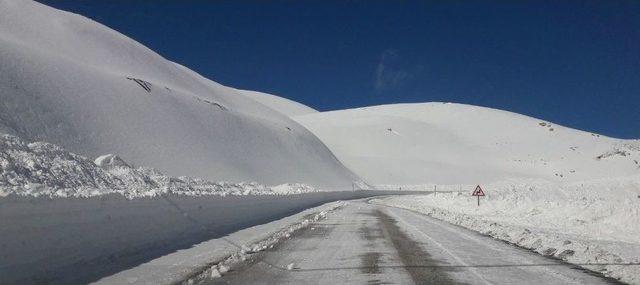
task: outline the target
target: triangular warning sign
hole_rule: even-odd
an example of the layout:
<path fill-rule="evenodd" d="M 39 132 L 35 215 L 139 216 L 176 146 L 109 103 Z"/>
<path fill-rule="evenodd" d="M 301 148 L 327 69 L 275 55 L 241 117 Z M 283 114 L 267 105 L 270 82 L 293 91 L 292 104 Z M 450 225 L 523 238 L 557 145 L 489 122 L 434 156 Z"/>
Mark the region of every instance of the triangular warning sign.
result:
<path fill-rule="evenodd" d="M 472 194 L 472 196 L 485 196 L 485 194 L 480 186 L 478 185 L 475 189 Z"/>

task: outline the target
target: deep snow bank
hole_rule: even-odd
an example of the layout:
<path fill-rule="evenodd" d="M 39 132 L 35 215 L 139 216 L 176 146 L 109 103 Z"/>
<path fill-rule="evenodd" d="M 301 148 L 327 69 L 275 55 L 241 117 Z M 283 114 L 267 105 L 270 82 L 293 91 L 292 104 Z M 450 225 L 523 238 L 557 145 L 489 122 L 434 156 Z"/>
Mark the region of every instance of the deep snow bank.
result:
<path fill-rule="evenodd" d="M 277 195 L 296 194 L 319 191 L 315 188 L 304 184 L 290 183 L 269 187 L 256 183 L 239 183 L 213 182 L 202 179 L 189 177 L 173 177 L 167 176 L 151 168 L 133 167 L 116 155 L 104 155 L 95 159 L 95 163 L 82 156 L 71 153 L 55 145 L 43 142 L 28 143 L 15 136 L 0 134 L 0 197 L 12 194 L 27 196 L 70 197 L 85 197 L 117 193 L 129 198 L 173 194 L 196 196 L 207 195 Z"/>
<path fill-rule="evenodd" d="M 366 181 L 373 184 L 414 184 L 435 183 L 439 184 L 476 183 L 489 183 L 513 178 L 542 179 L 559 182 L 575 181 L 640 174 L 640 141 L 615 139 L 564 127 L 542 120 L 500 110 L 469 105 L 445 103 L 427 103 L 423 104 L 396 104 L 317 113 L 293 117 L 321 139 L 343 163 Z"/>
<path fill-rule="evenodd" d="M 114 152 L 133 164 L 153 167 L 173 176 L 188 175 L 219 181 L 256 181 L 270 185 L 293 182 L 329 187 L 349 187 L 357 177 L 339 163 L 329 150 L 309 131 L 276 109 L 281 107 L 285 113 L 312 110 L 286 100 L 277 100 L 271 95 L 263 96 L 276 105 L 268 107 L 246 94 L 261 95 L 227 87 L 211 81 L 184 67 L 169 61 L 133 40 L 85 17 L 51 8 L 33 1 L 5 0 L 0 2 L 0 93 L 0 132 L 13 134 L 32 141 L 41 140 L 59 145 L 75 153 L 92 157 Z"/>
<path fill-rule="evenodd" d="M 427 196 L 409 196 L 386 198 L 378 202 L 386 204 L 416 210 L 426 214 L 533 250 L 541 254 L 556 257 L 577 265 L 598 264 L 585 267 L 632 284 L 640 284 L 640 192 L 640 175 L 628 177 L 587 181 L 561 184 L 539 181 L 506 181 L 483 186 L 487 196 L 481 199 L 481 207 L 476 206 L 476 197 L 469 196 L 475 186 L 469 185 L 438 185 L 438 191 L 450 191 Z M 433 185 L 403 186 L 403 189 L 432 189 Z M 456 192 L 461 188 L 464 192 Z"/>

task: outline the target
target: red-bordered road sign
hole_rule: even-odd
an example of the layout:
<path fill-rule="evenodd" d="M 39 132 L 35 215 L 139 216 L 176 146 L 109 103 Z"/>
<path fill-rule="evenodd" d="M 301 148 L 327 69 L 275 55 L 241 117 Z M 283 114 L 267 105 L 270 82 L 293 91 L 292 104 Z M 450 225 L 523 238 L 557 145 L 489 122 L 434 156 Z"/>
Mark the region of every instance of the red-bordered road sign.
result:
<path fill-rule="evenodd" d="M 477 185 L 477 186 L 474 191 L 473 190 L 472 196 L 485 196 L 485 194 L 481 187 L 479 186 L 481 185 Z"/>
<path fill-rule="evenodd" d="M 472 191 L 472 196 L 476 196 L 477 198 L 477 205 L 480 206 L 480 198 L 481 196 L 485 196 L 485 194 L 480 185 L 477 185 L 477 186 L 473 192 Z"/>

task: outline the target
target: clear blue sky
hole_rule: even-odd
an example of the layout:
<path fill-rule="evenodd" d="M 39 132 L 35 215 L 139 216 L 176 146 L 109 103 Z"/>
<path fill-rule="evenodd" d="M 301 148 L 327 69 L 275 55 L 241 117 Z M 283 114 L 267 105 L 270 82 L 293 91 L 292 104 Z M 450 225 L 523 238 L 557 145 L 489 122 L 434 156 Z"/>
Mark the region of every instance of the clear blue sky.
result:
<path fill-rule="evenodd" d="M 640 138 L 640 1 L 436 1 L 432 2 L 388 1 L 155 1 L 95 0 L 91 1 L 40 1 L 51 6 L 81 14 L 104 24 L 142 43 L 167 58 L 187 66 L 207 77 L 226 85 L 272 93 L 303 103 L 319 110 L 330 110 L 390 103 L 439 101 L 456 102 L 499 108 L 540 118 L 575 128 L 622 138 Z"/>

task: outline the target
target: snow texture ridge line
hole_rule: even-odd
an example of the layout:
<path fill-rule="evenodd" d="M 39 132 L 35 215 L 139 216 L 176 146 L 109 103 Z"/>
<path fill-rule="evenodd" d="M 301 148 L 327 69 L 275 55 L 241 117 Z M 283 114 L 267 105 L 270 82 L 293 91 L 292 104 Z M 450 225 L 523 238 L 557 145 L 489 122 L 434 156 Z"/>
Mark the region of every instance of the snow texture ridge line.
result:
<path fill-rule="evenodd" d="M 315 188 L 301 183 L 288 183 L 271 187 L 255 183 L 241 183 L 213 182 L 193 177 L 173 177 L 167 176 L 152 168 L 132 167 L 120 157 L 112 154 L 102 155 L 95 159 L 95 163 L 82 156 L 71 153 L 55 145 L 43 142 L 27 143 L 15 136 L 0 134 L 0 197 L 10 195 L 58 197 L 86 197 L 117 193 L 129 198 L 142 197 L 151 197 L 166 194 L 173 194 L 194 196 L 207 195 L 276 195 L 299 194 L 319 191 Z"/>

